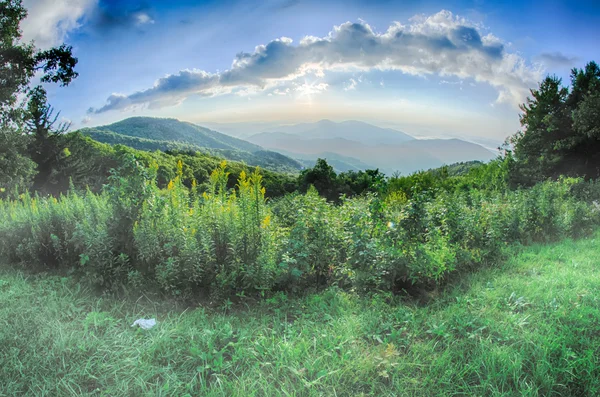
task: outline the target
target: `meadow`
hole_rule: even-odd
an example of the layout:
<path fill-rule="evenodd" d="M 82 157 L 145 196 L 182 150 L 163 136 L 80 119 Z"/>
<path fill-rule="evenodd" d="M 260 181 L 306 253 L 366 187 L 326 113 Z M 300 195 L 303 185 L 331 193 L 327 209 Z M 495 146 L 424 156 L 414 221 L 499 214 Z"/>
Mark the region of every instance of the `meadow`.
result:
<path fill-rule="evenodd" d="M 450 284 L 412 296 L 387 293 L 357 294 L 334 287 L 294 297 L 279 292 L 264 300 L 191 305 L 156 294 L 132 294 L 128 297 L 100 296 L 70 276 L 31 272 L 2 265 L 0 272 L 0 396 L 28 395 L 45 396 L 321 396 L 377 395 L 382 396 L 592 396 L 600 394 L 599 358 L 600 278 L 598 274 L 600 233 L 585 239 L 509 249 L 504 264 L 467 274 Z M 139 317 L 156 317 L 159 325 L 148 331 L 129 327 Z"/>

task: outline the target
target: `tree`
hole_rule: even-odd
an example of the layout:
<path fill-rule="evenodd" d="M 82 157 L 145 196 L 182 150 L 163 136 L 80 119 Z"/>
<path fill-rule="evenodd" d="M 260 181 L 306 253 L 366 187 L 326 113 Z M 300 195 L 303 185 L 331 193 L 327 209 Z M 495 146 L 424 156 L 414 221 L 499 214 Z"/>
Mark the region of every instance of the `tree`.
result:
<path fill-rule="evenodd" d="M 518 184 L 529 185 L 546 178 L 555 178 L 561 175 L 581 175 L 591 178 L 600 177 L 600 69 L 595 62 L 589 62 L 584 69 L 573 69 L 571 73 L 571 88 L 563 87 L 560 79 L 553 76 L 546 77 L 535 90 L 531 90 L 531 95 L 521 107 L 520 121 L 523 129 L 508 140 L 513 146 L 515 161 L 512 165 L 511 180 Z"/>
<path fill-rule="evenodd" d="M 18 188 L 27 189 L 34 174 L 36 165 L 27 155 L 25 155 L 27 147 L 26 137 L 13 128 L 3 125 L 0 129 L 0 197 L 10 195 Z"/>
<path fill-rule="evenodd" d="M 362 194 L 366 192 L 378 192 L 385 188 L 386 180 L 385 175 L 377 169 L 373 170 L 368 169 L 363 171 L 361 170 L 357 172 L 352 170 L 340 173 L 337 179 L 340 186 L 341 192 L 349 196 Z"/>
<path fill-rule="evenodd" d="M 61 160 L 69 154 L 66 144 L 61 135 L 69 130 L 70 124 L 65 122 L 58 122 L 59 112 L 54 115 L 54 109 L 48 104 L 47 99 L 46 92 L 43 87 L 38 86 L 29 91 L 29 100 L 27 105 L 25 122 L 26 130 L 32 137 L 29 141 L 28 150 L 31 158 L 37 165 L 37 172 L 33 184 L 35 190 L 41 191 L 47 193 L 56 193 L 53 187 L 57 182 L 56 176 L 60 173 L 59 169 Z"/>
<path fill-rule="evenodd" d="M 565 104 L 568 94 L 568 90 L 562 86 L 562 80 L 554 76 L 548 76 L 542 82 L 537 90 L 531 90 L 532 97 L 519 107 L 523 112 L 520 116 L 520 122 L 524 129 L 512 137 L 511 142 L 514 147 L 514 154 L 521 167 L 520 171 L 525 180 L 537 181 L 550 174 L 560 159 L 560 154 L 556 149 L 556 142 L 570 134 L 570 128 L 565 119 L 567 109 Z"/>
<path fill-rule="evenodd" d="M 331 201 L 335 201 L 339 200 L 339 192 L 337 180 L 337 175 L 332 166 L 329 165 L 325 159 L 319 158 L 313 168 L 309 168 L 302 171 L 298 179 L 298 184 L 301 191 L 306 192 L 311 185 L 315 187 L 321 196 L 325 197 Z"/>
<path fill-rule="evenodd" d="M 52 117 L 52 108 L 48 105 L 45 90 L 40 86 L 32 88 L 29 85 L 35 73 L 41 71 L 41 83 L 58 83 L 62 86 L 66 86 L 78 75 L 74 69 L 78 60 L 72 56 L 72 47 L 64 45 L 42 51 L 37 49 L 33 43 L 23 43 L 20 27 L 21 22 L 28 14 L 22 4 L 22 0 L 0 0 L 0 127 L 2 131 L 0 154 L 0 164 L 15 164 L 9 167 L 12 171 L 4 171 L 0 173 L 0 190 L 19 181 L 23 184 L 32 174 L 30 164 L 25 166 L 29 154 L 43 171 L 49 158 L 55 157 L 54 142 L 49 137 L 64 132 L 64 125 L 56 125 L 56 119 Z M 30 99 L 28 103 L 19 103 L 18 98 L 25 95 Z M 21 175 L 17 174 L 21 170 Z"/>

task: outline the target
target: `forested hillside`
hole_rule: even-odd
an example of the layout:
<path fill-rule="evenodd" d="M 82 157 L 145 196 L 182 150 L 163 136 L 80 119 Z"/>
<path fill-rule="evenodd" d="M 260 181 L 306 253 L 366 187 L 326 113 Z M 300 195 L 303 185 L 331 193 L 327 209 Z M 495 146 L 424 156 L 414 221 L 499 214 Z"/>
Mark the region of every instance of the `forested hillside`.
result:
<path fill-rule="evenodd" d="M 193 153 L 197 151 L 230 160 L 243 162 L 250 166 L 257 166 L 274 171 L 285 173 L 296 173 L 304 167 L 300 162 L 279 153 L 266 150 L 259 146 L 230 136 L 189 123 L 173 119 L 165 119 L 146 117 L 132 117 L 110 125 L 80 129 L 81 133 L 90 137 L 97 141 L 110 144 L 122 144 L 136 149 L 150 151 L 161 150 Z"/>
<path fill-rule="evenodd" d="M 233 161 L 242 162 L 250 166 L 257 166 L 269 170 L 282 173 L 296 174 L 303 166 L 301 163 L 291 158 L 276 152 L 264 150 L 261 147 L 251 152 L 239 149 L 228 149 L 209 147 L 205 147 L 190 143 L 184 140 L 180 141 L 176 140 L 170 141 L 163 139 L 150 139 L 124 135 L 107 130 L 95 128 L 87 128 L 77 131 L 82 134 L 90 137 L 96 141 L 106 143 L 112 145 L 124 145 L 135 149 L 147 151 L 154 151 L 158 150 L 173 153 L 177 152 L 182 153 L 187 153 L 191 155 L 197 152 L 226 159 Z"/>
<path fill-rule="evenodd" d="M 180 142 L 194 145 L 200 147 L 219 149 L 232 149 L 243 150 L 251 152 L 263 149 L 260 146 L 190 123 L 181 121 L 174 119 L 168 119 L 148 117 L 132 117 L 109 125 L 96 127 L 96 129 L 114 132 L 122 135 L 146 139 L 170 141 Z"/>

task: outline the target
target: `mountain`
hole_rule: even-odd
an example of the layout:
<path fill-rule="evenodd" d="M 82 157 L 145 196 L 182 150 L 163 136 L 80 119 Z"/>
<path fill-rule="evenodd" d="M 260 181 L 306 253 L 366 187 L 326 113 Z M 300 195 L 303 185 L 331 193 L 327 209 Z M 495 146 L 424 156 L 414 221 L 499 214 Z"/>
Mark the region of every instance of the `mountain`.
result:
<path fill-rule="evenodd" d="M 282 123 L 274 122 L 217 122 L 199 121 L 197 124 L 210 129 L 241 139 L 246 139 L 250 136 L 267 131 L 273 131 Z"/>
<path fill-rule="evenodd" d="M 289 173 L 296 173 L 304 167 L 303 163 L 277 152 L 266 150 L 260 146 L 208 129 L 174 119 L 164 119 L 145 117 L 134 117 L 109 125 L 92 128 L 84 128 L 79 131 L 97 141 L 114 145 L 120 144 L 140 150 L 153 151 L 157 150 L 164 151 L 201 152 L 234 161 L 244 162 L 250 166 L 257 166 L 274 171 Z"/>
<path fill-rule="evenodd" d="M 366 123 L 351 121 L 352 122 L 335 123 L 328 120 L 323 120 L 317 123 L 303 124 L 284 127 L 278 127 L 279 131 L 265 132 L 248 137 L 250 142 L 284 153 L 289 156 L 305 160 L 320 157 L 325 153 L 352 159 L 371 168 L 378 168 L 387 174 L 399 171 L 405 174 L 463 161 L 488 161 L 494 158 L 494 154 L 480 145 L 457 139 L 417 139 L 399 131 L 376 127 Z"/>
<path fill-rule="evenodd" d="M 395 130 L 387 128 L 382 128 L 366 123 L 358 121 L 346 121 L 338 123 L 328 120 L 322 120 L 315 123 L 305 123 L 289 126 L 280 126 L 265 132 L 278 132 L 296 135 L 304 139 L 322 139 L 341 138 L 358 142 L 367 145 L 390 144 L 398 144 L 414 140 L 415 138 L 405 133 Z"/>
<path fill-rule="evenodd" d="M 144 117 L 132 117 L 109 125 L 97 127 L 95 129 L 108 131 L 127 136 L 155 140 L 181 142 L 207 148 L 218 149 L 232 149 L 243 150 L 251 152 L 261 150 L 263 148 L 243 140 L 187 122 L 183 122 L 176 119 Z"/>

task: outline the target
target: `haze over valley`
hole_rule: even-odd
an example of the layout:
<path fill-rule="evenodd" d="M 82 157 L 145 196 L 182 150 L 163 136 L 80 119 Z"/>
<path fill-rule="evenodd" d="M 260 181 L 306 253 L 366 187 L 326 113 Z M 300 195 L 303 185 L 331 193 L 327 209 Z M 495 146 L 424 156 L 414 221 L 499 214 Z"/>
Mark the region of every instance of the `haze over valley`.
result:
<path fill-rule="evenodd" d="M 488 161 L 495 157 L 494 153 L 477 144 L 457 139 L 417 139 L 400 131 L 381 128 L 363 122 L 349 121 L 338 123 L 327 120 L 311 123 L 272 127 L 261 133 L 250 135 L 244 140 L 190 123 L 169 119 L 134 117 L 109 125 L 82 129 L 81 132 L 101 142 L 122 144 L 145 150 L 198 150 L 218 155 L 231 160 L 244 161 L 249 165 L 296 172 L 303 168 L 312 166 L 318 158 L 326 159 L 338 172 L 377 169 L 389 175 L 397 172 L 405 174 L 460 162 L 473 161 Z"/>

